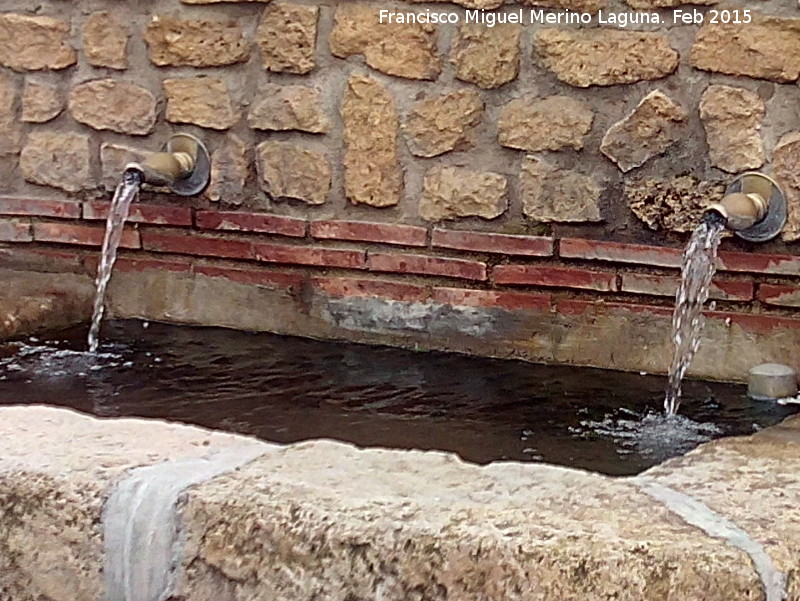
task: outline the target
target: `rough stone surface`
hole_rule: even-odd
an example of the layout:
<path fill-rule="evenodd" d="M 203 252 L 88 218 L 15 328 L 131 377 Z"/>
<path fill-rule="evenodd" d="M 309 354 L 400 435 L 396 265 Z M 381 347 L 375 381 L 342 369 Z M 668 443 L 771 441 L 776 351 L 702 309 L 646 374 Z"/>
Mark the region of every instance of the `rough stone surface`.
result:
<path fill-rule="evenodd" d="M 90 171 L 90 149 L 88 135 L 64 134 L 45 132 L 35 132 L 29 134 L 20 156 L 20 168 L 25 180 L 37 184 L 59 188 L 69 192 L 76 192 L 89 186 L 91 182 Z"/>
<path fill-rule="evenodd" d="M 341 109 L 346 149 L 344 162 L 346 196 L 354 203 L 382 207 L 395 205 L 399 202 L 403 188 L 403 176 L 397 152 L 398 116 L 393 98 L 384 85 L 374 78 L 363 75 L 354 75 L 349 78 Z"/>
<path fill-rule="evenodd" d="M 403 125 L 410 151 L 415 155 L 425 157 L 432 157 L 454 150 L 464 150 L 474 146 L 473 140 L 475 129 L 482 121 L 484 104 L 478 93 L 472 90 L 461 90 L 454 92 L 428 97 L 413 105 Z"/>
<path fill-rule="evenodd" d="M 268 71 L 302 74 L 312 71 L 316 65 L 315 55 L 316 51 L 317 25 L 319 10 L 318 6 L 297 5 L 275 2 L 266 8 L 258 28 L 256 39 L 260 48 L 264 66 Z"/>
<path fill-rule="evenodd" d="M 758 132 L 766 111 L 764 103 L 758 95 L 748 90 L 722 85 L 712 85 L 704 92 L 699 105 L 701 118 L 704 126 L 712 164 L 725 171 L 736 173 L 748 169 L 757 168 L 764 164 L 765 156 L 763 143 Z"/>
<path fill-rule="evenodd" d="M 686 121 L 687 113 L 683 108 L 659 90 L 654 90 L 643 99 L 631 114 L 612 126 L 605 134 L 600 149 L 603 154 L 616 163 L 621 171 L 626 172 L 640 166 L 655 156 L 662 154 L 681 138 L 681 130 L 678 125 Z"/>
<path fill-rule="evenodd" d="M 330 191 L 332 174 L 330 162 L 324 155 L 299 146 L 276 142 L 263 142 L 257 147 L 260 182 L 262 189 L 274 198 L 283 198 L 300 200 L 312 205 L 318 205 L 325 202 Z"/>
<path fill-rule="evenodd" d="M 151 61 L 158 66 L 176 66 L 209 67 L 229 65 L 248 61 L 250 54 L 249 46 L 240 25 L 235 21 L 183 20 L 167 15 L 160 14 L 153 16 L 145 35 Z"/>
<path fill-rule="evenodd" d="M 521 0 L 522 4 L 538 7 L 544 7 L 556 9 L 567 10 L 575 12 L 596 13 L 597 11 L 606 7 L 609 0 Z"/>
<path fill-rule="evenodd" d="M 716 5 L 720 0 L 691 0 L 691 2 L 684 0 L 625 0 L 628 5 L 633 8 L 639 10 L 644 10 L 662 8 L 672 8 L 682 6 L 689 4 L 698 5 Z"/>
<path fill-rule="evenodd" d="M 119 184 L 121 179 L 121 175 L 129 163 L 136 162 L 140 162 L 149 154 L 141 148 L 136 148 L 119 144 L 103 143 L 100 148 L 100 155 L 103 180 L 103 184 L 106 190 L 111 191 L 115 190 Z"/>
<path fill-rule="evenodd" d="M 74 65 L 77 61 L 77 53 L 69 43 L 70 27 L 68 22 L 45 16 L 29 16 L 11 13 L 0 14 L 0 66 L 6 66 L 18 71 L 53 69 L 61 69 Z"/>
<path fill-rule="evenodd" d="M 604 29 L 572 30 L 545 28 L 537 31 L 534 37 L 534 49 L 542 66 L 553 72 L 559 80 L 578 87 L 588 87 L 592 85 L 607 86 L 662 78 L 676 70 L 678 63 L 678 53 L 670 46 L 667 37 L 657 33 L 612 30 Z"/>
<path fill-rule="evenodd" d="M 45 123 L 55 118 L 63 111 L 65 103 L 61 93 L 58 87 L 54 85 L 44 84 L 30 81 L 26 81 L 23 91 L 22 102 L 22 121 L 33 123 Z"/>
<path fill-rule="evenodd" d="M 148 89 L 133 84 L 111 79 L 105 79 L 86 82 L 76 86 L 70 91 L 68 107 L 70 112 L 75 120 L 98 130 L 109 130 L 121 133 L 144 135 L 152 132 L 156 119 L 156 98 Z"/>
<path fill-rule="evenodd" d="M 800 132 L 796 131 L 787 134 L 781 138 L 773 150 L 772 165 L 775 177 L 780 184 L 786 196 L 788 208 L 788 215 L 787 222 L 782 232 L 782 238 L 787 241 L 795 241 L 800 239 Z"/>
<path fill-rule="evenodd" d="M 681 176 L 669 179 L 659 179 L 647 178 L 626 182 L 624 190 L 624 197 L 634 214 L 652 230 L 667 230 L 679 232 L 692 232 L 699 222 L 705 207 L 721 199 L 725 189 L 725 182 L 709 180 L 700 180 L 691 176 Z"/>
<path fill-rule="evenodd" d="M 462 217 L 476 216 L 486 219 L 493 219 L 503 214 L 508 207 L 507 179 L 500 174 L 488 172 L 477 172 L 465 168 L 436 166 L 430 169 L 425 175 L 423 193 L 419 206 L 420 216 L 427 221 L 437 221 Z"/>
<path fill-rule="evenodd" d="M 357 54 L 362 54 L 367 65 L 390 75 L 414 79 L 436 79 L 441 70 L 436 43 L 436 27 L 429 24 L 407 23 L 379 23 L 379 12 L 374 6 L 355 4 L 338 4 L 335 16 L 335 24 L 330 39 L 330 48 L 333 55 L 342 58 Z"/>
<path fill-rule="evenodd" d="M 195 78 L 169 79 L 164 80 L 163 84 L 167 99 L 166 120 L 175 123 L 189 123 L 212 129 L 223 130 L 230 128 L 239 121 L 239 116 L 233 105 L 226 83 L 221 79 L 213 77 L 197 77 Z"/>
<path fill-rule="evenodd" d="M 245 186 L 249 174 L 247 152 L 247 146 L 239 137 L 233 134 L 229 134 L 224 141 L 212 154 L 210 182 L 205 194 L 211 201 L 221 201 L 227 204 L 237 205 L 243 203 Z"/>
<path fill-rule="evenodd" d="M 564 148 L 583 149 L 585 138 L 591 128 L 593 120 L 593 112 L 585 103 L 566 96 L 551 96 L 543 99 L 533 96 L 525 96 L 507 103 L 501 111 L 498 120 L 498 140 L 500 144 L 507 147 L 535 152 L 546 150 L 559 150 Z"/>
<path fill-rule="evenodd" d="M 284 86 L 269 84 L 260 90 L 248 114 L 248 123 L 255 129 L 279 131 L 290 130 L 295 130 L 313 133 L 326 133 L 330 131 L 331 123 L 322 106 L 319 90 L 313 87 L 305 86 Z"/>
<path fill-rule="evenodd" d="M 127 47 L 130 34 L 127 28 L 116 19 L 111 13 L 103 11 L 92 13 L 84 24 L 83 35 L 83 47 L 85 55 L 89 64 L 100 67 L 106 67 L 116 69 L 127 69 Z"/>
<path fill-rule="evenodd" d="M 547 222 L 595 222 L 601 220 L 599 203 L 600 195 L 600 188 L 593 178 L 570 170 L 562 169 L 529 155 L 524 161 L 521 168 L 519 184 L 524 214 L 538 221 Z"/>
<path fill-rule="evenodd" d="M 21 131 L 16 116 L 16 89 L 14 80 L 10 75 L 0 72 L 0 157 L 19 153 L 21 146 Z"/>
<path fill-rule="evenodd" d="M 795 59 L 800 53 L 800 18 L 759 17 L 757 13 L 752 23 L 744 24 L 719 24 L 706 23 L 699 29 L 691 53 L 691 62 L 696 68 L 727 74 L 749 76 L 779 82 L 789 82 L 797 80 L 800 75 L 800 63 Z"/>
<path fill-rule="evenodd" d="M 517 78 L 519 71 L 521 53 L 520 46 L 521 26 L 514 24 L 502 24 L 489 28 L 483 25 L 465 23 L 458 28 L 451 54 L 451 61 L 455 66 L 457 78 L 475 84 L 484 89 L 494 89 Z"/>

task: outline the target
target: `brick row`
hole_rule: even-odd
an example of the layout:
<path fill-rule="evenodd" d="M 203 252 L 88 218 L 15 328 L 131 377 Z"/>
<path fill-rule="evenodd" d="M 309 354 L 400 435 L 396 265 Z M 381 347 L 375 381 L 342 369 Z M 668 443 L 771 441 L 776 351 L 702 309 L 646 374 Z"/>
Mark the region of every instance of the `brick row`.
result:
<path fill-rule="evenodd" d="M 680 283 L 680 277 L 650 274 L 630 273 L 622 273 L 621 278 L 621 286 L 620 291 L 629 293 L 669 297 L 675 297 Z M 754 299 L 754 282 L 736 281 L 728 281 L 716 279 L 712 283 L 709 297 L 716 300 L 749 301 Z"/>
<path fill-rule="evenodd" d="M 88 246 L 101 247 L 104 240 L 105 228 L 88 225 L 65 222 L 58 223 L 44 222 L 32 223 L 33 241 Z M 137 249 L 141 247 L 140 235 L 138 231 L 129 229 L 124 229 L 120 244 L 121 248 Z"/>
<path fill-rule="evenodd" d="M 427 245 L 427 229 L 423 227 L 406 225 L 371 222 L 334 220 L 320 220 L 311 222 L 310 226 L 311 236 L 318 239 L 324 239 L 348 241 L 359 241 L 397 245 L 422 247 Z"/>
<path fill-rule="evenodd" d="M 462 259 L 448 258 L 410 254 L 370 252 L 367 257 L 367 266 L 370 271 L 388 272 L 446 277 L 479 281 L 487 281 L 487 265 L 482 262 Z"/>
<path fill-rule="evenodd" d="M 135 202 L 130 207 L 128 221 L 136 223 L 141 223 L 157 225 L 166 225 L 187 227 L 192 225 L 192 208 L 183 206 L 170 206 L 152 205 Z M 83 203 L 83 217 L 87 220 L 106 220 L 109 214 L 111 203 L 107 202 L 93 201 Z"/>
<path fill-rule="evenodd" d="M 12 198 L 4 197 L 0 199 L 0 215 L 32 216 L 77 219 L 81 217 L 81 203 L 73 201 L 63 201 L 27 198 Z"/>
<path fill-rule="evenodd" d="M 495 267 L 492 274 L 494 283 L 504 285 L 526 285 L 583 289 L 604 292 L 612 292 L 617 291 L 617 276 L 614 272 L 597 271 L 586 269 L 556 267 L 548 265 L 499 265 Z"/>
<path fill-rule="evenodd" d="M 33 238 L 30 220 L 16 219 L 0 219 L 0 242 L 31 242 Z"/>
<path fill-rule="evenodd" d="M 435 247 L 466 251 L 486 253 L 497 253 L 511 255 L 536 256 L 552 256 L 554 248 L 554 239 L 549 237 L 503 234 L 437 229 L 432 231 L 432 246 Z"/>
<path fill-rule="evenodd" d="M 197 211 L 195 218 L 195 224 L 199 229 L 264 233 L 293 237 L 305 237 L 307 230 L 307 221 L 303 219 L 262 213 L 250 213 L 234 211 L 227 212 L 213 211 Z"/>

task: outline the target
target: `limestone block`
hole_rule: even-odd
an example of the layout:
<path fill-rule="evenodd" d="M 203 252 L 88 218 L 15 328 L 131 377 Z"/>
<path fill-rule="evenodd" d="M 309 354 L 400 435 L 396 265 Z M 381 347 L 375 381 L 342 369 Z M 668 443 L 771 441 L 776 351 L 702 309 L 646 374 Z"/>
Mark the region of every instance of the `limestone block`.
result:
<path fill-rule="evenodd" d="M 695 229 L 706 206 L 723 198 L 726 183 L 721 181 L 702 180 L 689 176 L 681 176 L 672 178 L 662 179 L 647 178 L 629 181 L 625 184 L 624 197 L 634 214 L 652 230 L 668 230 L 678 232 L 690 232 Z"/>
<path fill-rule="evenodd" d="M 563 169 L 531 156 L 524 159 L 521 169 L 519 183 L 523 206 L 523 211 L 525 215 L 541 222 L 594 222 L 601 221 L 599 204 L 600 196 L 600 188 L 593 178 L 568 169 Z"/>
<path fill-rule="evenodd" d="M 63 111 L 65 103 L 60 91 L 57 86 L 28 81 L 26 81 L 23 91 L 22 104 L 22 121 L 33 123 L 45 123 L 55 118 Z"/>
<path fill-rule="evenodd" d="M 520 44 L 521 26 L 514 24 L 502 24 L 490 28 L 483 25 L 465 23 L 458 28 L 451 53 L 451 61 L 455 65 L 457 78 L 475 84 L 484 89 L 492 89 L 514 80 L 518 75 L 521 55 Z"/>
<path fill-rule="evenodd" d="M 783 136 L 773 150 L 772 161 L 774 176 L 780 184 L 786 196 L 788 207 L 788 217 L 787 222 L 782 232 L 782 238 L 787 241 L 795 241 L 800 239 L 800 132 L 794 131 Z"/>
<path fill-rule="evenodd" d="M 218 148 L 214 150 L 212 154 L 210 182 L 205 194 L 211 201 L 221 201 L 227 204 L 237 205 L 242 203 L 246 184 L 249 173 L 249 162 L 247 158 L 247 146 L 239 137 L 233 134 L 229 134 Z"/>
<path fill-rule="evenodd" d="M 373 5 L 350 4 L 338 4 L 335 16 L 335 23 L 330 39 L 330 47 L 332 55 L 344 58 L 356 54 L 362 54 L 367 65 L 386 74 L 413 79 L 433 80 L 440 74 L 441 67 L 436 44 L 436 26 L 428 24 L 408 23 L 379 23 L 379 11 Z"/>
<path fill-rule="evenodd" d="M 420 217 L 428 221 L 439 221 L 445 219 L 475 216 L 487 219 L 493 219 L 503 214 L 508 207 L 508 186 L 506 177 L 493 172 L 479 172 L 461 167 L 448 167 L 439 165 L 429 169 L 424 178 L 423 194 L 419 204 Z"/>
<path fill-rule="evenodd" d="M 148 89 L 133 84 L 111 79 L 102 79 L 76 85 L 70 92 L 68 106 L 70 112 L 75 120 L 98 130 L 107 130 L 136 135 L 143 135 L 152 132 L 156 118 L 156 98 Z"/>
<path fill-rule="evenodd" d="M 655 90 L 644 98 L 630 114 L 612 126 L 606 133 L 602 141 L 600 149 L 603 154 L 616 163 L 621 171 L 626 172 L 640 166 L 653 157 L 662 154 L 680 138 L 679 124 L 686 120 L 687 114 L 683 108 L 659 90 Z"/>
<path fill-rule="evenodd" d="M 534 51 L 542 66 L 553 72 L 558 79 L 576 87 L 588 87 L 592 85 L 606 86 L 658 79 L 670 74 L 677 68 L 679 55 L 669 44 L 668 37 L 655 33 L 601 29 L 570 30 L 551 28 L 545 28 L 537 31 L 534 37 Z"/>
<path fill-rule="evenodd" d="M 129 163 L 142 161 L 148 153 L 141 148 L 137 148 L 104 142 L 106 143 L 101 144 L 100 153 L 101 164 L 103 180 L 103 184 L 106 190 L 111 191 L 115 190 L 121 180 L 121 176 L 125 168 Z"/>
<path fill-rule="evenodd" d="M 472 140 L 475 128 L 481 123 L 484 110 L 484 104 L 478 93 L 473 90 L 462 90 L 429 97 L 414 104 L 403 125 L 410 151 L 416 156 L 431 157 L 453 150 L 461 150 L 470 148 L 474 145 Z"/>
<path fill-rule="evenodd" d="M 91 185 L 90 166 L 90 154 L 89 137 L 85 135 L 44 132 L 34 132 L 29 135 L 20 156 L 20 169 L 25 179 L 33 183 L 62 189 L 68 192 L 76 192 Z"/>
<path fill-rule="evenodd" d="M 544 99 L 530 95 L 510 101 L 502 108 L 498 121 L 498 140 L 500 144 L 507 147 L 535 152 L 546 150 L 559 150 L 564 148 L 583 149 L 585 138 L 591 128 L 594 116 L 592 111 L 585 103 L 567 96 L 551 96 Z"/>
<path fill-rule="evenodd" d="M 8 74 L 0 72 L 0 157 L 12 155 L 19 153 L 21 142 L 21 131 L 16 118 L 16 86 L 13 78 Z"/>
<path fill-rule="evenodd" d="M 521 3 L 527 5 L 572 11 L 576 12 L 595 13 L 599 10 L 604 8 L 608 5 L 608 0 L 521 0 Z"/>
<path fill-rule="evenodd" d="M 274 198 L 289 198 L 303 201 L 311 205 L 319 205 L 326 201 L 331 185 L 331 165 L 324 155 L 296 145 L 276 142 L 263 142 L 257 147 L 260 182 L 262 189 Z"/>
<path fill-rule="evenodd" d="M 313 70 L 316 65 L 315 57 L 316 49 L 317 26 L 319 10 L 317 6 L 298 5 L 276 2 L 266 8 L 257 30 L 256 39 L 261 51 L 262 60 L 265 68 L 270 71 L 304 74 Z"/>
<path fill-rule="evenodd" d="M 62 69 L 77 63 L 77 53 L 69 43 L 70 27 L 68 22 L 45 16 L 29 16 L 11 13 L 0 14 L 0 66 L 6 66 L 18 71 L 24 71 L 50 69 Z"/>
<path fill-rule="evenodd" d="M 278 131 L 291 130 L 305 131 L 311 133 L 326 133 L 330 131 L 331 123 L 323 108 L 319 90 L 313 87 L 305 86 L 283 86 L 270 84 L 262 87 L 253 103 L 247 117 L 249 125 L 255 129 Z"/>
<path fill-rule="evenodd" d="M 705 90 L 699 105 L 701 119 L 704 126 L 712 164 L 725 171 L 735 173 L 763 165 L 765 158 L 763 143 L 758 132 L 766 111 L 764 103 L 758 95 L 748 90 L 722 85 L 711 85 Z"/>
<path fill-rule="evenodd" d="M 346 148 L 344 163 L 346 196 L 354 203 L 382 207 L 395 205 L 399 202 L 403 188 L 403 176 L 397 152 L 398 118 L 394 100 L 384 85 L 374 78 L 363 75 L 354 75 L 349 78 L 342 105 L 341 112 L 344 125 L 344 137 Z"/>
<path fill-rule="evenodd" d="M 180 66 L 203 67 L 224 66 L 248 61 L 250 55 L 249 44 L 245 38 L 241 27 L 236 21 L 184 20 L 167 15 L 157 14 L 152 18 L 145 35 L 151 61 L 158 66 Z"/>
<path fill-rule="evenodd" d="M 222 130 L 230 128 L 239 121 L 239 115 L 234 108 L 226 83 L 221 79 L 213 77 L 195 77 L 197 78 L 166 79 L 163 83 L 167 99 L 166 120 L 175 123 L 189 123 L 212 129 Z"/>
<path fill-rule="evenodd" d="M 103 11 L 92 13 L 84 24 L 83 33 L 83 47 L 88 63 L 95 66 L 122 69 L 127 69 L 127 46 L 130 33 L 127 28 L 116 19 L 111 13 Z"/>

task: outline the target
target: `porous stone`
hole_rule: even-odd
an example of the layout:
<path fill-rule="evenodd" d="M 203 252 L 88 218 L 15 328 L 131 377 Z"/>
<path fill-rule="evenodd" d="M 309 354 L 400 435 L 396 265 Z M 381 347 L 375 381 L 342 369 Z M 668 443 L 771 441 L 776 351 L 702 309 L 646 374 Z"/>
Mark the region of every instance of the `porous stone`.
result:
<path fill-rule="evenodd" d="M 523 203 L 523 211 L 525 215 L 540 222 L 596 222 L 601 220 L 599 203 L 600 195 L 600 188 L 593 178 L 568 169 L 563 169 L 531 156 L 524 159 L 521 169 L 519 182 L 520 192 Z"/>
<path fill-rule="evenodd" d="M 262 189 L 274 198 L 284 198 L 300 200 L 312 205 L 319 205 L 326 201 L 331 185 L 331 165 L 324 155 L 296 145 L 276 142 L 263 142 L 257 147 L 260 182 Z"/>
<path fill-rule="evenodd" d="M 774 175 L 785 193 L 788 207 L 788 218 L 781 235 L 784 240 L 793 242 L 800 239 L 800 132 L 794 131 L 783 136 L 773 150 L 772 157 L 772 164 Z"/>
<path fill-rule="evenodd" d="M 120 182 L 122 174 L 129 163 L 136 162 L 140 162 L 146 157 L 147 153 L 141 149 L 123 145 L 104 142 L 100 148 L 100 154 L 103 184 L 106 190 L 113 191 L 117 187 Z"/>
<path fill-rule="evenodd" d="M 16 154 L 20 151 L 21 137 L 21 131 L 16 118 L 16 88 L 14 80 L 10 75 L 0 72 L 0 157 Z"/>
<path fill-rule="evenodd" d="M 305 86 L 284 86 L 269 84 L 260 90 L 248 113 L 248 123 L 255 129 L 279 131 L 288 130 L 295 130 L 313 133 L 326 133 L 330 131 L 331 123 L 323 108 L 319 90 L 313 87 Z"/>
<path fill-rule="evenodd" d="M 454 218 L 475 216 L 487 219 L 493 219 L 503 214 L 509 206 L 507 193 L 508 185 L 506 177 L 493 172 L 479 172 L 461 167 L 451 167 L 438 165 L 432 168 L 425 174 L 422 197 L 419 204 L 420 217 L 428 221 L 437 221 Z"/>
<path fill-rule="evenodd" d="M 673 73 L 677 67 L 679 55 L 669 44 L 667 37 L 657 33 L 596 29 L 571 30 L 546 28 L 537 31 L 534 37 L 534 50 L 541 65 L 554 73 L 558 79 L 576 87 L 603 86 L 633 83 L 638 81 L 659 79 Z"/>
<path fill-rule="evenodd" d="M 104 11 L 92 13 L 84 24 L 83 33 L 83 46 L 85 55 L 89 64 L 100 67 L 106 67 L 116 69 L 127 69 L 127 46 L 130 33 L 127 28 L 116 19 L 111 13 Z"/>
<path fill-rule="evenodd" d="M 668 230 L 678 232 L 692 232 L 699 222 L 704 210 L 708 205 L 718 201 L 722 198 L 726 186 L 725 182 L 705 179 L 701 180 L 691 176 L 680 176 L 667 179 L 644 178 L 626 182 L 624 189 L 624 198 L 634 214 L 652 230 Z"/>
<path fill-rule="evenodd" d="M 559 150 L 565 148 L 579 150 L 583 148 L 585 138 L 591 128 L 594 116 L 592 111 L 585 103 L 567 96 L 552 96 L 544 98 L 529 95 L 511 101 L 502 108 L 498 120 L 498 140 L 500 144 L 507 147 L 535 152 L 546 150 Z"/>
<path fill-rule="evenodd" d="M 709 154 L 713 165 L 725 171 L 736 173 L 746 169 L 757 168 L 764 164 L 765 156 L 763 143 L 758 132 L 766 111 L 764 103 L 758 95 L 745 89 L 722 85 L 710 85 L 703 94 L 699 107 L 709 149 Z"/>
<path fill-rule="evenodd" d="M 354 75 L 349 78 L 342 105 L 341 112 L 344 125 L 344 137 L 346 148 L 344 163 L 346 196 L 354 203 L 382 207 L 395 205 L 399 202 L 403 188 L 403 176 L 397 152 L 398 117 L 393 97 L 382 83 L 371 77 L 363 75 Z"/>
<path fill-rule="evenodd" d="M 691 52 L 691 64 L 700 69 L 733 75 L 755 77 L 783 83 L 795 81 L 800 77 L 800 61 L 795 60 L 800 53 L 800 19 L 796 18 L 762 17 L 756 14 L 751 23 L 743 24 L 704 23 L 698 31 Z"/>
<path fill-rule="evenodd" d="M 68 192 L 76 192 L 89 186 L 91 182 L 90 169 L 90 148 L 88 135 L 65 134 L 46 132 L 35 132 L 29 134 L 20 156 L 20 169 L 25 179 L 33 183 L 62 189 Z"/>
<path fill-rule="evenodd" d="M 680 138 L 679 125 L 687 119 L 687 113 L 683 108 L 659 90 L 655 90 L 644 98 L 630 114 L 615 124 L 606 132 L 600 147 L 602 153 L 617 164 L 621 171 L 626 172 L 640 166 L 653 157 L 662 154 Z"/>
<path fill-rule="evenodd" d="M 184 20 L 159 13 L 152 18 L 145 35 L 151 61 L 158 66 L 176 66 L 209 67 L 229 65 L 248 61 L 250 55 L 249 45 L 238 22 L 230 20 L 224 21 L 202 20 Z"/>
<path fill-rule="evenodd" d="M 534 6 L 573 11 L 583 13 L 594 13 L 601 9 L 605 8 L 608 4 L 608 0 L 521 0 L 522 4 Z"/>
<path fill-rule="evenodd" d="M 233 105 L 226 83 L 221 79 L 213 77 L 195 77 L 197 78 L 166 79 L 163 83 L 167 99 L 166 120 L 175 123 L 189 123 L 212 129 L 223 130 L 230 128 L 239 121 L 239 116 Z"/>
<path fill-rule="evenodd" d="M 266 8 L 257 30 L 256 40 L 260 48 L 264 66 L 268 71 L 302 74 L 312 71 L 316 65 L 315 56 L 318 18 L 319 10 L 317 6 L 298 5 L 276 2 Z"/>
<path fill-rule="evenodd" d="M 246 144 L 237 136 L 233 134 L 229 134 L 218 148 L 212 153 L 210 182 L 205 195 L 211 200 L 216 202 L 221 201 L 227 204 L 236 205 L 241 204 L 244 198 L 244 191 L 249 173 Z"/>
<path fill-rule="evenodd" d="M 473 90 L 462 90 L 430 97 L 413 104 L 403 126 L 411 154 L 424 157 L 432 157 L 454 150 L 462 150 L 470 148 L 474 145 L 472 140 L 475 129 L 480 123 L 483 116 L 484 104 L 478 93 Z"/>
<path fill-rule="evenodd" d="M 419 23 L 379 23 L 379 12 L 374 6 L 357 4 L 339 4 L 336 11 L 334 28 L 330 37 L 330 47 L 332 55 L 344 58 L 356 54 L 362 54 L 367 65 L 386 74 L 413 79 L 433 80 L 440 74 L 441 67 L 436 44 L 436 29 L 434 25 Z"/>
<path fill-rule="evenodd" d="M 22 121 L 33 123 L 45 123 L 55 118 L 63 111 L 65 103 L 60 91 L 57 86 L 39 83 L 31 81 L 26 81 L 23 91 L 22 102 Z"/>
<path fill-rule="evenodd" d="M 0 66 L 6 66 L 18 71 L 25 71 L 49 69 L 58 70 L 74 65 L 77 61 L 77 51 L 69 44 L 70 26 L 67 22 L 47 16 L 30 16 L 11 13 L 0 14 Z"/>
<path fill-rule="evenodd" d="M 68 108 L 74 119 L 98 130 L 106 130 L 135 135 L 145 135 L 152 131 L 156 118 L 156 98 L 148 89 L 133 84 L 111 79 L 102 79 L 79 84 L 72 89 L 69 96 Z"/>
<path fill-rule="evenodd" d="M 451 54 L 451 61 L 455 66 L 457 78 L 474 84 L 485 89 L 492 89 L 514 80 L 518 75 L 521 55 L 520 44 L 521 27 L 516 24 L 501 24 L 490 28 L 484 25 L 464 23 L 458 28 Z"/>

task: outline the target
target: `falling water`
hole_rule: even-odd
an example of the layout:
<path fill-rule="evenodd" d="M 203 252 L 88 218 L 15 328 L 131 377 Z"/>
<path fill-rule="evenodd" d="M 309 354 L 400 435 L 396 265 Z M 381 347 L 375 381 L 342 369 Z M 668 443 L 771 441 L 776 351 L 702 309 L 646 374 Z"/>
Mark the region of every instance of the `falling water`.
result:
<path fill-rule="evenodd" d="M 680 407 L 681 382 L 700 344 L 700 336 L 704 322 L 702 308 L 709 295 L 710 288 L 715 269 L 715 259 L 725 225 L 725 219 L 716 213 L 709 213 L 693 233 L 683 255 L 682 266 L 682 277 L 676 297 L 676 304 L 672 321 L 674 353 L 670 367 L 668 385 L 664 404 L 667 415 L 674 415 Z"/>
<path fill-rule="evenodd" d="M 117 188 L 114 195 L 107 220 L 101 258 L 95 283 L 96 287 L 92 320 L 88 338 L 89 352 L 96 352 L 99 342 L 99 333 L 104 311 L 104 305 L 106 290 L 117 255 L 117 251 L 131 204 L 137 195 L 142 181 L 140 172 L 134 170 L 127 170 L 123 175 L 123 180 Z"/>

